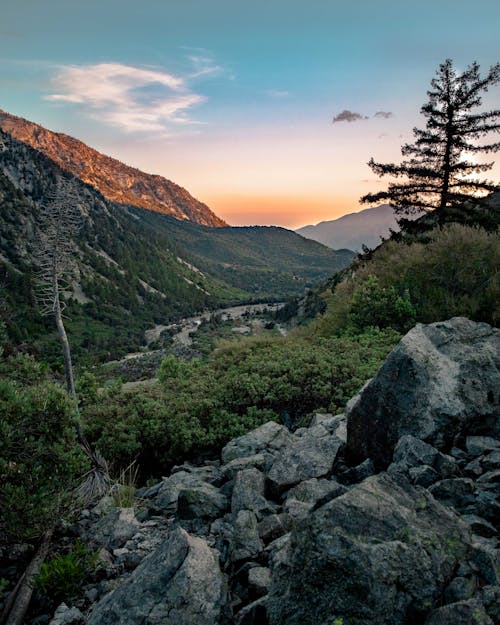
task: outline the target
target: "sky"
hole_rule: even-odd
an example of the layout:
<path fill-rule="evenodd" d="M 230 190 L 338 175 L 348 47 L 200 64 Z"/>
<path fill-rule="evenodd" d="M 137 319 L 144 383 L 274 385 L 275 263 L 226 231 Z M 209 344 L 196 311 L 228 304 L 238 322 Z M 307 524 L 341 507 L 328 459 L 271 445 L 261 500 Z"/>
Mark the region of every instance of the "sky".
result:
<path fill-rule="evenodd" d="M 100 151 L 147 172 L 159 174 L 183 186 L 231 225 L 281 225 L 292 229 L 366 208 L 358 203 L 360 195 L 385 188 L 366 164 L 372 155 L 379 162 L 400 160 L 400 144 L 412 140 L 412 128 L 425 125 L 419 112 L 431 80 L 441 62 L 451 57 L 459 70 L 476 60 L 484 71 L 499 59 L 500 4 L 489 0 L 421 0 L 417 3 L 392 0 L 342 2 L 335 0 L 107 0 L 2 0 L 0 19 L 0 109 L 78 138 Z M 484 108 L 498 107 L 500 92 L 499 87 L 484 96 Z M 500 168 L 497 163 L 488 177 L 500 180 Z"/>

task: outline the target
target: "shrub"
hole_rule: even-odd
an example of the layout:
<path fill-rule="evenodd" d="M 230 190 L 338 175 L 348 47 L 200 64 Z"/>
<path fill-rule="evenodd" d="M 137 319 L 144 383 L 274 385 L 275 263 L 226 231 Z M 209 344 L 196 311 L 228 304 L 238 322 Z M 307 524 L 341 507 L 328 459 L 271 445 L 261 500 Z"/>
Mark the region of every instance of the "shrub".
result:
<path fill-rule="evenodd" d="M 411 302 L 408 288 L 400 296 L 394 286 L 382 287 L 377 277 L 369 275 L 367 279 L 356 288 L 353 294 L 349 315 L 351 322 L 356 330 L 361 331 L 371 326 L 381 328 L 392 328 L 403 333 L 409 330 L 415 324 L 416 312 Z"/>
<path fill-rule="evenodd" d="M 95 403 L 85 407 L 84 414 L 87 434 L 118 472 L 136 459 L 141 469 L 141 478 L 160 474 L 172 465 L 206 452 L 217 450 L 229 440 L 269 420 L 276 420 L 292 427 L 296 426 L 315 410 L 321 409 L 339 412 L 348 400 L 378 368 L 400 336 L 393 330 L 371 329 L 362 334 L 345 334 L 340 337 L 295 336 L 270 338 L 252 338 L 222 346 L 205 362 L 198 361 L 184 362 L 168 357 L 162 365 L 159 384 L 112 396 L 104 393 Z"/>
<path fill-rule="evenodd" d="M 65 391 L 58 385 L 48 380 L 42 366 L 27 355 L 0 361 L 0 460 L 0 506 L 1 512 L 0 527 L 14 540 L 29 540 L 41 536 L 60 514 L 70 492 L 86 469 L 86 461 L 76 442 L 72 406 Z"/>
<path fill-rule="evenodd" d="M 83 583 L 96 571 L 98 564 L 98 558 L 97 553 L 91 552 L 78 540 L 67 554 L 55 556 L 43 564 L 36 580 L 36 586 L 39 594 L 55 603 L 71 600 L 81 595 Z"/>

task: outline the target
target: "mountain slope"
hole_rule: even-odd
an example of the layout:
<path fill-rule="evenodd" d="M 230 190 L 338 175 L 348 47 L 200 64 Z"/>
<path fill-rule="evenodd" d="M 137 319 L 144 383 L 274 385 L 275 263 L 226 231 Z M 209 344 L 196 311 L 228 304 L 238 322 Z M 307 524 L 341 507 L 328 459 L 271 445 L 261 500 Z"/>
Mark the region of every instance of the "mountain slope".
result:
<path fill-rule="evenodd" d="M 387 204 L 383 204 L 376 207 L 365 209 L 359 212 L 347 214 L 340 218 L 333 220 L 320 222 L 316 225 L 307 225 L 295 231 L 305 237 L 322 243 L 334 249 L 347 248 L 353 250 L 360 251 L 363 245 L 373 248 L 380 244 L 380 237 L 388 237 L 390 229 L 399 230 L 392 208 Z"/>
<path fill-rule="evenodd" d="M 301 292 L 348 264 L 354 255 L 347 251 L 339 253 L 280 228 L 212 228 L 153 212 L 108 201 L 92 187 L 75 179 L 83 224 L 74 242 L 74 268 L 71 289 L 65 294 L 69 305 L 69 332 L 77 351 L 91 360 L 110 359 L 137 348 L 144 342 L 144 331 L 158 323 L 167 323 L 204 309 L 244 302 L 274 299 Z M 43 353 L 47 353 L 52 322 L 41 318 L 35 307 L 33 277 L 33 252 L 40 216 L 41 205 L 63 172 L 52 160 L 25 144 L 0 131 L 0 139 L 4 146 L 0 153 L 0 286 L 3 282 L 9 334 L 14 343 L 30 341 L 37 336 Z"/>
<path fill-rule="evenodd" d="M 43 153 L 60 167 L 96 189 L 108 200 L 171 215 L 180 219 L 192 221 L 208 226 L 219 227 L 226 225 L 224 221 L 215 215 L 206 205 L 192 197 L 184 188 L 160 176 L 147 174 L 100 153 L 78 140 L 65 134 L 52 132 L 34 123 L 0 110 L 0 129 Z"/>

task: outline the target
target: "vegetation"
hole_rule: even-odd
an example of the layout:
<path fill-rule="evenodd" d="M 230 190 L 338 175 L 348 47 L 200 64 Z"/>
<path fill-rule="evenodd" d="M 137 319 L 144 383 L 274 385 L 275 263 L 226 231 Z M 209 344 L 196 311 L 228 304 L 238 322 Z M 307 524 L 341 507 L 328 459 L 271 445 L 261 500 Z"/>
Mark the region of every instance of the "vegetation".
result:
<path fill-rule="evenodd" d="M 491 182 L 479 179 L 474 175 L 491 169 L 493 163 L 479 164 L 466 157 L 466 153 L 473 154 L 496 151 L 500 148 L 500 142 L 487 144 L 475 142 L 489 133 L 499 131 L 500 110 L 479 113 L 475 110 L 481 103 L 481 93 L 500 81 L 500 63 L 493 65 L 485 77 L 481 77 L 478 63 L 474 63 L 461 74 L 457 74 L 453 67 L 452 61 L 448 59 L 440 65 L 437 75 L 431 82 L 431 89 L 428 93 L 429 100 L 420 110 L 427 120 L 425 130 L 414 129 L 415 143 L 402 145 L 402 155 L 409 158 L 399 165 L 376 163 L 372 158 L 368 164 L 378 176 L 407 177 L 407 182 L 391 182 L 387 191 L 367 194 L 361 198 L 361 203 L 373 203 L 388 199 L 399 215 L 423 211 L 436 211 L 440 223 L 444 223 L 449 209 L 461 205 L 479 192 L 492 192 L 498 187 Z"/>
<path fill-rule="evenodd" d="M 53 604 L 57 604 L 63 601 L 68 601 L 81 595 L 83 585 L 96 570 L 98 565 L 98 558 L 97 553 L 91 552 L 85 547 L 81 541 L 77 541 L 67 553 L 56 555 L 43 564 L 36 580 L 36 586 L 39 595 Z"/>
<path fill-rule="evenodd" d="M 367 322 L 380 328 L 391 327 L 403 331 L 415 321 L 429 323 L 459 315 L 496 325 L 500 322 L 500 275 L 498 271 L 500 258 L 497 233 L 489 233 L 482 229 L 458 224 L 450 224 L 442 228 L 436 228 L 423 237 L 415 239 L 410 243 L 403 241 L 388 241 L 371 253 L 367 259 L 360 259 L 352 275 L 333 287 L 334 293 L 329 298 L 329 306 L 326 314 L 315 323 L 315 331 L 331 335 L 347 327 L 362 328 Z"/>
<path fill-rule="evenodd" d="M 84 456 L 77 444 L 73 418 L 74 413 L 72 403 L 63 389 L 49 379 L 46 369 L 28 355 L 19 356 L 0 360 L 0 508 L 2 512 L 0 520 L 0 529 L 14 540 L 28 540 L 40 537 L 51 527 L 70 503 L 70 494 L 87 468 Z"/>
<path fill-rule="evenodd" d="M 340 337 L 308 336 L 265 338 L 254 337 L 221 347 L 206 361 L 181 361 L 172 356 L 165 359 L 159 373 L 159 384 L 124 393 L 111 390 L 100 395 L 97 401 L 86 406 L 83 412 L 89 437 L 113 464 L 116 469 L 123 468 L 136 458 L 143 477 L 158 474 L 174 463 L 219 449 L 227 441 L 268 420 L 277 420 L 294 428 L 317 409 L 340 412 L 347 401 L 378 368 L 399 337 L 396 331 L 371 329 L 362 334 L 346 334 Z"/>

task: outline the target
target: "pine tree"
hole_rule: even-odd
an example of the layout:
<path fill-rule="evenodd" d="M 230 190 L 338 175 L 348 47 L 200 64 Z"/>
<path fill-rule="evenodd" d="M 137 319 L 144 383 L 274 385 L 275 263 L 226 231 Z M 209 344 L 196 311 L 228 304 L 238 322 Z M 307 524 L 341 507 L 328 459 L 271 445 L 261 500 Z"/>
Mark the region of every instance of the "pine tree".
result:
<path fill-rule="evenodd" d="M 368 164 L 378 176 L 407 177 L 406 181 L 389 183 L 387 191 L 367 194 L 360 199 L 361 203 L 374 203 L 387 199 L 399 216 L 434 210 L 441 224 L 446 220 L 450 207 L 459 207 L 472 197 L 498 190 L 498 186 L 490 181 L 478 179 L 477 174 L 490 170 L 494 163 L 475 164 L 467 155 L 500 150 L 500 142 L 485 143 L 476 141 L 490 133 L 499 132 L 500 109 L 487 112 L 474 111 L 482 104 L 481 94 L 500 81 L 500 63 L 493 65 L 485 77 L 481 77 L 479 65 L 475 62 L 459 75 L 455 70 L 450 58 L 440 65 L 436 78 L 432 79 L 428 102 L 422 106 L 421 112 L 427 119 L 425 130 L 414 128 L 415 143 L 403 145 L 401 149 L 403 157 L 409 157 L 399 165 L 376 163 L 372 157 Z"/>

